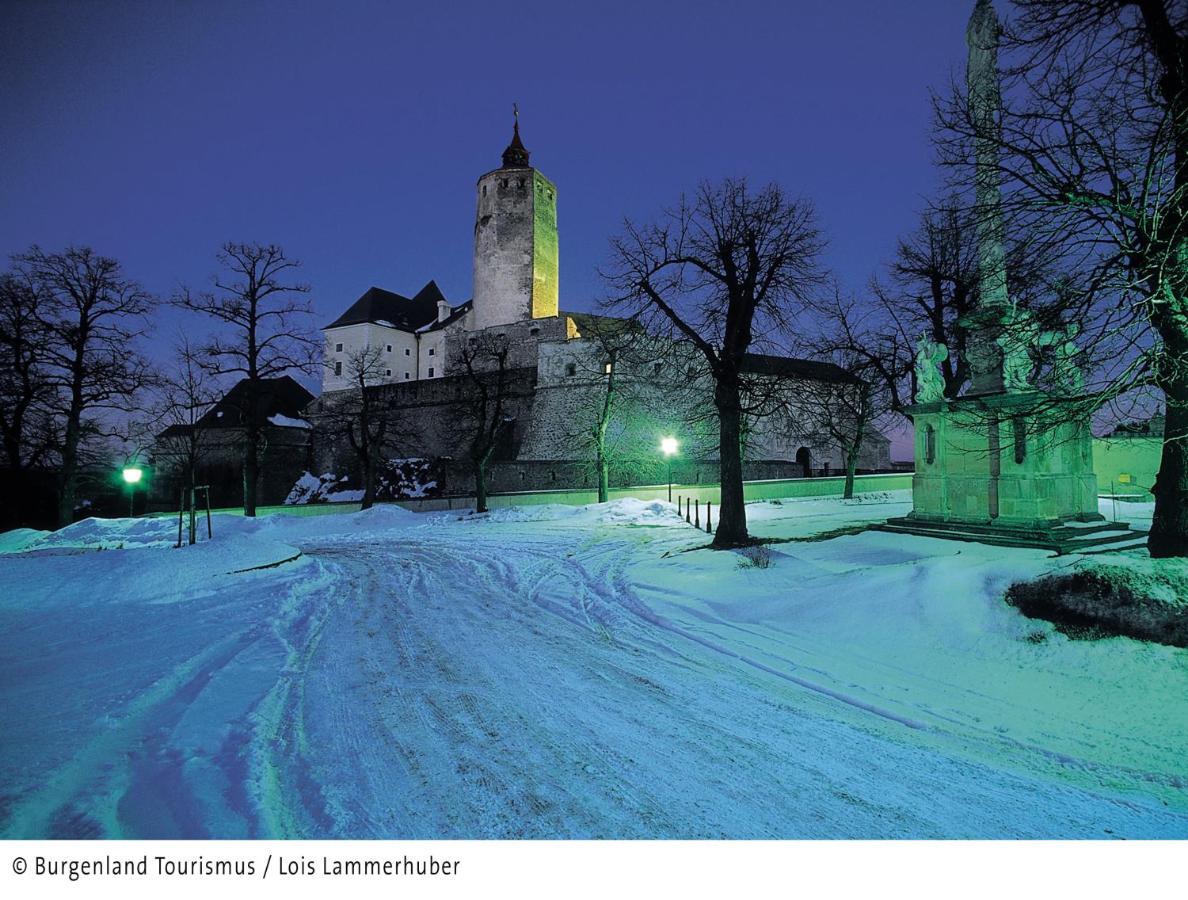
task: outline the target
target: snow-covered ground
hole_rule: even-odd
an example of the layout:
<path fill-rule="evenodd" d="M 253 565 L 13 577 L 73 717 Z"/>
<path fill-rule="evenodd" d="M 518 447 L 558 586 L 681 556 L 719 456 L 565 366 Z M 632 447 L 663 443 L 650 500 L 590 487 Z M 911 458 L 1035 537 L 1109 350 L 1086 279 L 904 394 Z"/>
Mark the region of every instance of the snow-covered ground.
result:
<path fill-rule="evenodd" d="M 414 514 L 393 507 L 319 517 L 215 518 L 215 541 L 173 551 L 176 524 L 165 520 L 87 521 L 52 535 L 25 531 L 0 538 L 0 831 L 4 836 L 249 837 L 1188 837 L 1188 651 L 1127 640 L 1073 641 L 1001 602 L 1007 584 L 1073 563 L 1071 557 L 874 532 L 772 544 L 770 568 L 749 567 L 741 554 L 700 549 L 708 541 L 665 504 L 623 500 L 603 506 L 501 508 L 488 515 Z M 821 498 L 752 504 L 752 531 L 775 538 L 811 538 L 908 512 L 909 498 L 901 493 L 846 502 Z M 1126 504 L 1140 522 L 1150 506 Z"/>

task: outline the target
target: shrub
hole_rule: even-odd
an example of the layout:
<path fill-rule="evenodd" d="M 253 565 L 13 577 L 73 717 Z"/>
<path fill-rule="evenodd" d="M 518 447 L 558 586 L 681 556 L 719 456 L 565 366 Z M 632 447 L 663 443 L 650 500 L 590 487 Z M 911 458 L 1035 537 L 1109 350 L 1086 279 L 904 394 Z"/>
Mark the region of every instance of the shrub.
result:
<path fill-rule="evenodd" d="M 1090 639 L 1119 635 L 1181 647 L 1188 647 L 1188 584 L 1181 561 L 1123 558 L 1113 562 L 1082 563 L 1071 571 L 1042 577 L 1034 581 L 1017 583 L 1008 589 L 1005 600 L 1028 616 L 1051 621 L 1064 633 L 1073 638 Z"/>
<path fill-rule="evenodd" d="M 765 546 L 760 545 L 746 548 L 740 551 L 742 557 L 738 562 L 738 568 L 743 569 L 769 569 L 774 561 L 773 553 Z"/>

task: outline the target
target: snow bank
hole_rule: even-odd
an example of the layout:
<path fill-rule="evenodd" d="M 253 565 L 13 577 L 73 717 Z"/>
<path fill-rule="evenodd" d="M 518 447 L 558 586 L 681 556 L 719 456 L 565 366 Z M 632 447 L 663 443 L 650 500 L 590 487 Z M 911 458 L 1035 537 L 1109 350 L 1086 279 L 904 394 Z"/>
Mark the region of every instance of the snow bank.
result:
<path fill-rule="evenodd" d="M 49 534 L 51 532 L 27 528 L 17 528 L 0 534 L 0 554 L 20 552 Z"/>
<path fill-rule="evenodd" d="M 26 546 L 25 550 L 48 550 L 79 549 L 102 550 L 160 548 L 173 547 L 176 542 L 176 520 L 164 518 L 106 519 L 88 518 L 53 532 L 46 532 L 42 538 Z"/>
<path fill-rule="evenodd" d="M 239 519 L 237 528 L 263 536 L 298 543 L 306 543 L 328 540 L 361 539 L 370 535 L 379 536 L 386 532 L 428 524 L 435 516 L 413 512 L 392 504 L 380 504 L 368 510 L 313 516 L 275 514 L 251 520 Z"/>
<path fill-rule="evenodd" d="M 497 507 L 484 514 L 476 515 L 472 513 L 453 517 L 468 521 L 494 523 L 523 523 L 553 521 L 584 525 L 599 523 L 607 524 L 652 526 L 661 525 L 668 526 L 685 525 L 684 519 L 677 512 L 675 504 L 655 500 L 647 501 L 631 498 L 623 498 L 604 503 L 598 503 L 579 506 L 560 504 L 539 504 L 519 506 Z"/>

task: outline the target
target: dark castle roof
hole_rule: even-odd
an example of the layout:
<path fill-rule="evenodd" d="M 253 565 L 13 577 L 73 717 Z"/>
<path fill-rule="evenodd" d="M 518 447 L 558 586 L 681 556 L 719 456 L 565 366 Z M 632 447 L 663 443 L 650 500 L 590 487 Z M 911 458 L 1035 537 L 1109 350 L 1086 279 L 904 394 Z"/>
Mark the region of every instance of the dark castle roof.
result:
<path fill-rule="evenodd" d="M 431 323 L 418 329 L 421 332 L 431 332 L 445 327 L 463 316 L 471 310 L 473 306 L 473 300 L 468 300 L 452 308 L 450 315 L 446 319 L 439 321 L 435 320 Z"/>
<path fill-rule="evenodd" d="M 382 324 L 412 333 L 437 319 L 437 302 L 446 300 L 435 282 L 430 280 L 414 297 L 410 298 L 373 286 L 360 297 L 337 319 L 326 327 L 332 328 L 365 323 Z"/>
<path fill-rule="evenodd" d="M 748 374 L 786 376 L 825 382 L 845 384 L 858 384 L 860 379 L 833 363 L 762 354 L 748 354 L 744 356 L 742 371 Z"/>
<path fill-rule="evenodd" d="M 513 136 L 510 145 L 502 152 L 502 168 L 529 168 L 529 152 L 522 143 L 518 128 L 518 113 L 514 126 Z"/>

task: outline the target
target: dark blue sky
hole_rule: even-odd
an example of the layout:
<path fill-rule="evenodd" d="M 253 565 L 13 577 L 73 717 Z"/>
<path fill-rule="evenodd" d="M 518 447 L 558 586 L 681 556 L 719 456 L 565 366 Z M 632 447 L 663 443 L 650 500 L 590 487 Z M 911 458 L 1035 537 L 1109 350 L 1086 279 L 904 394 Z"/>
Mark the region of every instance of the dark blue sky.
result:
<path fill-rule="evenodd" d="M 829 261 L 850 288 L 859 289 L 886 260 L 938 181 L 929 140 L 929 88 L 943 86 L 961 63 L 971 0 L 726 2 L 543 3 L 195 2 L 9 2 L 0 10 L 0 253 L 84 243 L 124 261 L 129 274 L 163 295 L 183 283 L 201 287 L 214 269 L 214 251 L 227 239 L 277 242 L 304 263 L 321 326 L 372 284 L 409 294 L 434 277 L 454 303 L 470 297 L 474 181 L 496 165 L 510 134 L 512 101 L 521 105 L 523 137 L 535 164 L 559 186 L 562 308 L 589 308 L 601 291 L 596 271 L 624 215 L 646 219 L 702 179 L 741 174 L 758 182 L 773 180 L 813 199 L 830 240 Z M 171 312 L 165 330 L 172 331 L 181 315 Z"/>

